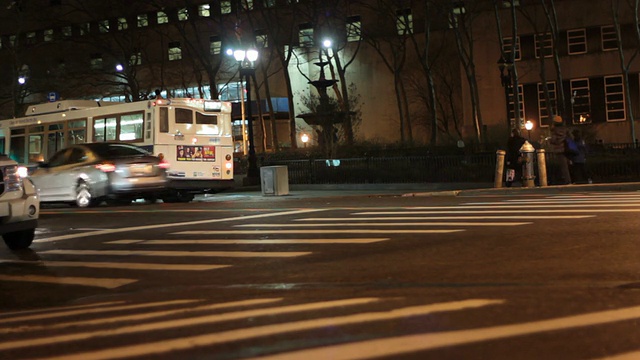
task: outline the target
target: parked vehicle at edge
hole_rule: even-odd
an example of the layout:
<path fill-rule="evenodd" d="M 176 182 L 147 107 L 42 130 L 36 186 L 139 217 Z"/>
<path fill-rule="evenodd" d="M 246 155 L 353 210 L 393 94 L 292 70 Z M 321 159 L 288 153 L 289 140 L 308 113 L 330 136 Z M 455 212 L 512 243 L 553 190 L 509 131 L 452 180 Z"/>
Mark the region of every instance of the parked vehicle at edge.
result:
<path fill-rule="evenodd" d="M 32 244 L 39 215 L 39 201 L 35 186 L 29 179 L 22 178 L 19 174 L 18 164 L 7 156 L 0 153 L 0 233 L 5 243 L 9 248 L 14 250 L 27 248 Z"/>
<path fill-rule="evenodd" d="M 169 165 L 164 159 L 153 155 L 140 147 L 126 143 L 112 142 L 76 144 L 57 152 L 46 162 L 40 163 L 37 169 L 31 174 L 31 178 L 35 184 L 42 202 L 69 202 L 74 203 L 79 207 L 95 206 L 104 201 L 124 204 L 138 198 L 154 201 L 164 193 L 167 182 L 166 171 Z"/>

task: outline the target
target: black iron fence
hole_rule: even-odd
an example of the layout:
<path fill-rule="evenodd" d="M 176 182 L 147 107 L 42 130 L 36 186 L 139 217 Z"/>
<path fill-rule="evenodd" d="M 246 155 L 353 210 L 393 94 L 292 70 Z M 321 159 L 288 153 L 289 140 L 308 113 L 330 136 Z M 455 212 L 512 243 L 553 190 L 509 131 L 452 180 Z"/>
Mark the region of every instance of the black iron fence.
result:
<path fill-rule="evenodd" d="M 260 158 L 259 166 L 284 165 L 288 167 L 289 183 L 294 184 L 359 184 L 412 183 L 445 183 L 449 182 L 464 183 L 493 183 L 495 174 L 496 152 L 486 152 L 485 153 L 450 155 L 401 156 L 383 157 L 364 157 L 333 159 L 270 159 L 266 157 Z M 591 145 L 586 168 L 594 182 L 625 182 L 640 181 L 640 149 L 629 144 L 613 144 L 608 146 L 600 145 Z M 547 160 L 554 154 L 546 153 Z"/>

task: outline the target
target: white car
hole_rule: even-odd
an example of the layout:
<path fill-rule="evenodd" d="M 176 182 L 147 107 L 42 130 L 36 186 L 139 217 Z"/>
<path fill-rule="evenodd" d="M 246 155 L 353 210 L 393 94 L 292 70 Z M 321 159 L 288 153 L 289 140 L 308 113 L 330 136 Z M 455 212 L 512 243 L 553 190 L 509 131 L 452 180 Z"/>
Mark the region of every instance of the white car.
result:
<path fill-rule="evenodd" d="M 32 243 L 37 225 L 37 220 L 39 216 L 39 200 L 36 189 L 32 182 L 28 179 L 22 178 L 19 174 L 19 168 L 16 162 L 12 160 L 4 154 L 0 154 L 0 234 L 8 247 L 13 250 L 28 248 Z"/>
<path fill-rule="evenodd" d="M 167 184 L 166 171 L 169 165 L 164 159 L 152 155 L 143 148 L 126 143 L 113 142 L 89 143 L 72 145 L 55 153 L 47 162 L 43 163 L 29 176 L 36 186 L 41 202 L 67 202 L 74 203 L 79 207 L 85 207 L 97 205 L 104 200 L 115 203 L 129 203 L 133 200 L 139 198 L 150 200 L 158 198 L 165 193 Z"/>

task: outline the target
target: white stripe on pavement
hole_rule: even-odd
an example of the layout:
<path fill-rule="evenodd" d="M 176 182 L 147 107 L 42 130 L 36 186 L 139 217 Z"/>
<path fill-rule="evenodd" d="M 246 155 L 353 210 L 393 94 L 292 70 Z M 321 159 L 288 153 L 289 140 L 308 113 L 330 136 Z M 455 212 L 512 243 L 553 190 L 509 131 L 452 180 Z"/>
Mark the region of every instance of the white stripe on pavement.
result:
<path fill-rule="evenodd" d="M 218 219 L 212 219 L 175 223 L 165 223 L 150 225 L 128 227 L 79 233 L 56 236 L 48 238 L 34 240 L 34 242 L 49 242 L 94 236 L 109 234 L 143 230 L 152 229 L 205 224 L 232 221 L 244 221 L 250 219 L 264 218 L 277 216 L 294 215 L 313 212 L 323 211 L 327 209 L 304 209 L 300 210 L 288 211 L 274 213 L 247 215 Z"/>
<path fill-rule="evenodd" d="M 492 209 L 523 209 L 522 205 L 514 204 L 506 204 L 503 202 L 496 202 L 493 206 L 479 205 L 468 205 L 446 206 L 420 206 L 412 207 L 412 209 L 419 210 L 436 210 L 440 209 L 444 210 L 449 209 L 483 209 L 487 208 Z M 530 208 L 554 208 L 591 207 L 625 207 L 640 206 L 640 204 L 584 204 L 566 203 L 568 204 L 556 205 L 552 204 L 546 205 L 547 204 L 537 205 L 528 205 L 526 209 L 528 212 Z"/>
<path fill-rule="evenodd" d="M 259 326 L 251 328 L 224 331 L 175 339 L 168 339 L 156 342 L 118 347 L 112 346 L 106 349 L 50 358 L 48 360 L 81 360 L 90 359 L 94 360 L 123 358 L 164 354 L 169 352 L 236 341 L 247 340 L 254 338 L 294 332 L 346 325 L 357 324 L 426 315 L 439 312 L 455 311 L 492 305 L 501 304 L 503 300 L 472 299 L 460 301 L 408 307 L 382 312 L 374 312 L 299 321 L 281 324 Z M 331 359 L 330 356 L 323 359 Z"/>
<path fill-rule="evenodd" d="M 168 264 L 146 263 L 124 263 L 120 262 L 116 263 L 104 262 L 90 262 L 68 261 L 36 261 L 14 260 L 0 260 L 0 264 L 5 263 L 36 265 L 47 267 L 77 267 L 94 268 L 117 269 L 140 270 L 153 270 L 192 271 L 203 271 L 228 267 L 231 265 L 209 265 L 187 264 Z"/>
<path fill-rule="evenodd" d="M 121 256 L 178 257 L 297 257 L 311 254 L 311 252 L 254 252 L 232 251 L 157 251 L 135 250 L 67 250 L 60 249 L 56 250 L 41 251 L 40 254 L 52 254 L 75 255 L 98 255 Z"/>
<path fill-rule="evenodd" d="M 436 234 L 441 233 L 448 233 L 465 231 L 462 229 L 433 229 L 423 230 L 417 229 L 413 230 L 403 229 L 390 230 L 368 229 L 343 229 L 337 230 L 331 229 L 309 230 L 275 230 L 272 229 L 268 230 L 212 230 L 190 231 L 177 232 L 173 234 L 186 235 L 219 235 L 242 234 L 346 234 L 350 233 L 359 234 L 367 233 L 376 234 L 407 234 L 420 233 L 425 234 L 432 233 Z"/>
<path fill-rule="evenodd" d="M 75 285 L 106 288 L 112 289 L 139 281 L 135 279 L 113 278 L 97 278 L 75 277 L 63 277 L 34 275 L 0 275 L 0 281 L 32 282 L 43 283 L 48 283 L 60 285 Z"/>
<path fill-rule="evenodd" d="M 401 336 L 384 339 L 369 340 L 359 342 L 298 351 L 266 357 L 261 357 L 262 360 L 276 360 L 305 359 L 309 360 L 324 359 L 340 360 L 345 359 L 367 359 L 376 357 L 396 357 L 402 354 L 480 342 L 553 331 L 604 324 L 640 318 L 640 306 L 619 309 L 531 322 L 525 323 L 464 330 Z"/>
<path fill-rule="evenodd" d="M 396 214 L 407 215 L 448 214 L 486 214 L 513 213 L 515 209 L 503 210 L 495 209 L 497 210 L 409 210 L 387 211 L 369 211 L 352 213 L 351 215 L 398 215 Z M 563 210 L 551 209 L 531 209 L 527 207 L 525 212 L 530 213 L 578 213 L 611 212 L 640 212 L 640 209 L 567 209 Z M 547 218 L 555 218 L 555 216 L 550 216 Z"/>
<path fill-rule="evenodd" d="M 375 227 L 380 226 L 516 226 L 532 224 L 531 222 L 461 222 L 457 221 L 453 222 L 433 222 L 426 221 L 422 222 L 381 223 L 379 222 L 371 223 L 322 223 L 304 224 L 300 223 L 296 224 L 276 224 L 270 223 L 246 224 L 234 225 L 234 227 L 255 227 L 270 228 L 293 227 L 348 227 L 371 226 Z"/>
<path fill-rule="evenodd" d="M 196 317 L 181 318 L 138 324 L 128 325 L 101 330 L 85 331 L 79 329 L 77 333 L 43 335 L 45 337 L 0 342 L 0 350 L 39 346 L 111 336 L 124 335 L 169 329 L 190 328 L 198 325 L 211 324 L 240 319 L 244 320 L 259 316 L 270 316 L 326 309 L 337 307 L 363 305 L 378 302 L 379 298 L 356 298 L 351 299 L 320 302 L 241 311 L 218 314 L 213 314 Z M 68 355 L 83 360 L 97 358 L 81 354 Z"/>
<path fill-rule="evenodd" d="M 328 238 L 330 239 L 262 239 L 258 240 L 252 239 L 243 239 L 225 240 L 203 239 L 199 240 L 185 239 L 157 240 L 136 240 L 137 243 L 148 245 L 172 245 L 195 244 L 219 244 L 224 245 L 247 244 L 362 244 L 380 242 L 390 240 L 390 238 L 339 238 L 334 239 Z M 105 242 L 108 244 L 121 244 L 120 240 L 115 240 L 117 241 Z M 124 241 L 131 241 L 129 240 L 121 240 Z"/>
<path fill-rule="evenodd" d="M 509 219 L 518 220 L 531 220 L 548 219 L 548 216 L 530 215 L 517 215 L 513 216 L 507 215 L 496 215 L 494 216 L 448 216 L 410 217 L 368 217 L 346 218 L 308 218 L 296 219 L 293 221 L 347 221 L 373 221 L 392 220 L 396 221 L 413 220 L 484 220 L 482 219 L 491 220 Z M 557 215 L 552 217 L 555 219 L 578 219 L 594 217 L 597 215 Z"/>

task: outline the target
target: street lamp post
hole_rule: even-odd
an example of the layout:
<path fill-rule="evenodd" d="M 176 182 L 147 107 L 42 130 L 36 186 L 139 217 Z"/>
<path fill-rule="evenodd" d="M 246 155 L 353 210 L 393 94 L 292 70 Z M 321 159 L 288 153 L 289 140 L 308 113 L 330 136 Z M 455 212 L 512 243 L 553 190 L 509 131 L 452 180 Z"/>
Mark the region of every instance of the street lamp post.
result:
<path fill-rule="evenodd" d="M 527 120 L 525 123 L 525 128 L 528 132 L 528 139 L 530 143 L 531 141 L 531 130 L 532 130 L 534 125 L 532 121 L 531 120 Z"/>
<path fill-rule="evenodd" d="M 304 146 L 305 149 L 307 146 L 307 144 L 309 140 L 309 136 L 305 133 L 304 132 L 301 136 L 301 141 L 303 142 Z"/>
<path fill-rule="evenodd" d="M 505 59 L 502 55 L 498 61 L 498 67 L 499 65 L 501 83 L 505 91 L 506 113 L 506 121 L 509 129 L 513 127 L 514 124 L 511 124 L 510 117 L 510 107 L 509 100 L 510 92 L 512 85 L 512 76 L 513 64 Z"/>
<path fill-rule="evenodd" d="M 257 185 L 259 176 L 256 157 L 254 139 L 251 100 L 251 80 L 255 74 L 255 63 L 258 58 L 258 52 L 256 49 L 240 50 L 233 51 L 233 55 L 240 65 L 240 78 L 245 77 L 246 79 L 247 104 L 246 109 L 247 116 L 248 136 L 249 146 L 248 159 L 247 182 Z"/>

